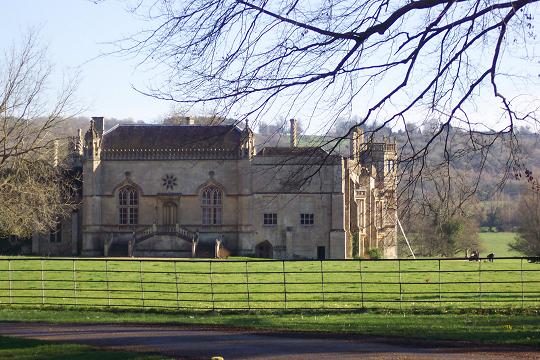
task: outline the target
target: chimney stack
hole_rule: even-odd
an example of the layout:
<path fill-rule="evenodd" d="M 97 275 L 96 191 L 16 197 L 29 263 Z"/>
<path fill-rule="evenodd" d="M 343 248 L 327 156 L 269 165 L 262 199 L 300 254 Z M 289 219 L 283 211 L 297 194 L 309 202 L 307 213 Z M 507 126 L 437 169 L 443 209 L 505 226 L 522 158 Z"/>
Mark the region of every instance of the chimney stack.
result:
<path fill-rule="evenodd" d="M 101 137 L 103 136 L 104 128 L 104 117 L 92 117 L 93 122 L 94 120 L 95 128 L 99 136 Z"/>
<path fill-rule="evenodd" d="M 290 119 L 290 147 L 292 147 L 293 148 L 297 146 L 297 121 L 294 119 Z"/>

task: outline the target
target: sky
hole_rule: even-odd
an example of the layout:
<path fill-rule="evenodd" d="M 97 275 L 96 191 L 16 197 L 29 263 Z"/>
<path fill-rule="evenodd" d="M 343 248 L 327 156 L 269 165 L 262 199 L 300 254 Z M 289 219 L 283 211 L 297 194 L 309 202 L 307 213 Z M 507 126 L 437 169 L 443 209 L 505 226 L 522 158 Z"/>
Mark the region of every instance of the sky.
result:
<path fill-rule="evenodd" d="M 138 93 L 132 88 L 132 84 L 145 84 L 145 76 L 135 70 L 136 61 L 116 56 L 98 56 L 114 50 L 110 43 L 140 30 L 143 24 L 127 12 L 123 4 L 114 0 L 97 3 L 87 0 L 18 0 L 2 2 L 2 20 L 0 24 L 0 51 L 7 49 L 22 38 L 31 29 L 39 29 L 39 35 L 42 45 L 47 46 L 47 58 L 54 66 L 54 74 L 51 83 L 60 83 L 64 74 L 79 74 L 80 81 L 77 93 L 78 104 L 82 109 L 81 116 L 101 116 L 119 118 L 131 118 L 135 120 L 156 121 L 168 113 L 172 107 L 169 103 L 155 100 Z"/>
<path fill-rule="evenodd" d="M 137 60 L 113 55 L 103 55 L 115 49 L 111 43 L 144 29 L 145 23 L 127 11 L 125 1 L 110 0 L 94 2 L 90 0 L 12 0 L 3 2 L 0 26 L 0 51 L 4 51 L 23 37 L 31 29 L 39 29 L 41 44 L 48 46 L 48 59 L 56 66 L 52 85 L 61 83 L 63 74 L 80 73 L 80 81 L 77 93 L 78 103 L 82 109 L 80 116 L 103 116 L 111 118 L 142 120 L 149 122 L 158 121 L 171 112 L 172 104 L 145 96 L 133 89 L 134 85 L 142 90 L 152 78 L 141 68 L 136 68 Z M 539 76 L 534 79 L 537 84 L 516 85 L 514 93 L 539 94 Z M 474 111 L 484 117 L 495 117 L 495 112 L 491 113 L 498 105 L 487 104 L 482 106 L 482 101 L 478 101 L 479 108 Z M 529 69 L 533 64 L 538 68 L 539 64 L 509 62 L 507 66 L 514 69 Z M 366 108 L 366 104 L 355 104 L 359 114 Z M 327 125 L 324 121 L 320 121 L 324 129 Z M 525 78 L 531 74 L 529 70 L 523 77 Z M 278 114 L 273 114 L 272 118 L 278 118 Z M 529 102 L 529 97 L 523 100 Z"/>

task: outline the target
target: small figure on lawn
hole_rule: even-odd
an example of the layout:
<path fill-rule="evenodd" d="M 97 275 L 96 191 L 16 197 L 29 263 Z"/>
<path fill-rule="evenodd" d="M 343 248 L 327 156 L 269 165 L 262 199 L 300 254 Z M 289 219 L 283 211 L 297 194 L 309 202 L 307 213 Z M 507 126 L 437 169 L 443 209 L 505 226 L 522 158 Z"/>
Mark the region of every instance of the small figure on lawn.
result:
<path fill-rule="evenodd" d="M 494 256 L 494 253 L 489 253 L 491 254 L 488 254 L 486 258 L 487 258 L 489 262 L 493 262 L 495 254 Z"/>

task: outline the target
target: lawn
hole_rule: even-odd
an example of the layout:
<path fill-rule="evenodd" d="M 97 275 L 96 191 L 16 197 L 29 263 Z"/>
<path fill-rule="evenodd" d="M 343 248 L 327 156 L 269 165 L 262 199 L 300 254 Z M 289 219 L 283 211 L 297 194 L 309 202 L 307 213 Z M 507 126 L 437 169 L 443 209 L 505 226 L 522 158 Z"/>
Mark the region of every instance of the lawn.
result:
<path fill-rule="evenodd" d="M 202 261 L 139 259 L 71 259 L 1 258 L 0 263 L 0 305 L 63 306 L 75 307 L 209 310 L 220 309 L 252 310 L 291 309 L 424 309 L 511 308 L 538 308 L 540 304 L 540 265 L 517 259 L 498 259 L 494 262 L 471 262 L 462 260 L 372 261 L 359 260 L 347 261 Z"/>
<path fill-rule="evenodd" d="M 161 313 L 157 312 L 101 311 L 34 309 L 0 309 L 0 321 L 44 322 L 51 323 L 78 323 L 139 324 L 143 323 L 177 325 L 196 325 L 245 328 L 276 331 L 300 331 L 357 334 L 359 339 L 366 335 L 373 336 L 385 336 L 431 340 L 457 340 L 499 344 L 540 346 L 540 323 L 538 311 L 525 311 L 517 313 L 482 312 L 464 313 L 454 313 L 436 312 L 429 314 L 386 311 L 382 312 L 370 311 L 366 312 L 330 313 L 297 312 L 233 314 L 227 313 Z"/>
<path fill-rule="evenodd" d="M 165 357 L 161 356 L 119 351 L 108 351 L 98 348 L 84 345 L 70 344 L 65 344 L 35 340 L 14 338 L 10 337 L 0 337 L 0 359 L 27 360 L 47 359 L 66 360 L 111 360 L 115 359 L 130 360 L 151 360 L 170 359 Z"/>
<path fill-rule="evenodd" d="M 524 256 L 518 252 L 513 251 L 508 248 L 508 244 L 514 241 L 516 233 L 512 232 L 481 232 L 479 236 L 484 248 L 484 254 L 480 255 L 484 256 L 490 253 L 494 253 L 497 257 Z"/>

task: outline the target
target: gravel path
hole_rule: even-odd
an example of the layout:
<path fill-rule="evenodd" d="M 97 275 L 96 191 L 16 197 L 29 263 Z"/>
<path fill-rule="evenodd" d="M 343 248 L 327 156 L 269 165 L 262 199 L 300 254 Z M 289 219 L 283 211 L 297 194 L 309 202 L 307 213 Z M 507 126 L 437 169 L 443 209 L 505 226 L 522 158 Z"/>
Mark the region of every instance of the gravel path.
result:
<path fill-rule="evenodd" d="M 179 359 L 209 359 L 213 356 L 221 356 L 225 359 L 337 359 L 341 360 L 354 359 L 531 359 L 540 359 L 540 353 L 529 348 L 511 348 L 465 345 L 457 345 L 447 342 L 424 344 L 381 338 L 367 338 L 363 339 L 361 335 L 341 337 L 337 334 L 282 333 L 242 330 L 153 325 L 44 324 L 40 323 L 0 323 L 0 335 L 64 342 L 70 342 L 124 350 L 160 353 Z"/>

